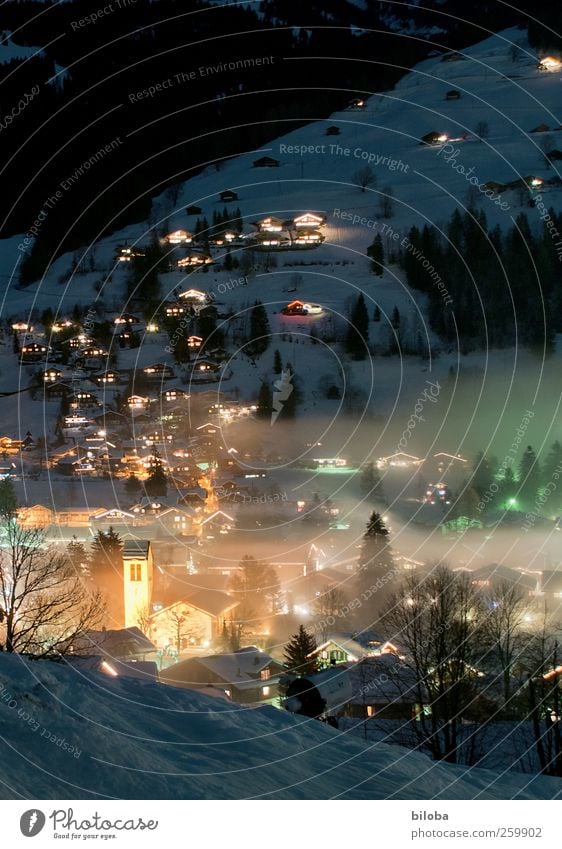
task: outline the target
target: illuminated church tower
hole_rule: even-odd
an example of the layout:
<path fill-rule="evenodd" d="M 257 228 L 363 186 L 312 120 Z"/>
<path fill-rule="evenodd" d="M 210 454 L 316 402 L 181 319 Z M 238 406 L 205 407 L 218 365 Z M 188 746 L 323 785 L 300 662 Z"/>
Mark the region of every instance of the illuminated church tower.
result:
<path fill-rule="evenodd" d="M 125 540 L 123 547 L 124 608 L 124 627 L 139 627 L 139 619 L 143 618 L 151 613 L 151 605 L 153 585 L 153 560 L 150 542 L 146 540 Z"/>

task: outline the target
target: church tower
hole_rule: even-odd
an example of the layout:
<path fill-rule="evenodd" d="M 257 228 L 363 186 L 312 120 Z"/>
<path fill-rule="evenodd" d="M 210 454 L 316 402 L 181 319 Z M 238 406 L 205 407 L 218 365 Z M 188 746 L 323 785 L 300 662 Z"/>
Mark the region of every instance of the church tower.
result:
<path fill-rule="evenodd" d="M 148 540 L 124 540 L 123 549 L 124 608 L 124 627 L 139 627 L 139 619 L 151 613 L 151 606 L 153 586 L 153 562 L 151 546 Z"/>

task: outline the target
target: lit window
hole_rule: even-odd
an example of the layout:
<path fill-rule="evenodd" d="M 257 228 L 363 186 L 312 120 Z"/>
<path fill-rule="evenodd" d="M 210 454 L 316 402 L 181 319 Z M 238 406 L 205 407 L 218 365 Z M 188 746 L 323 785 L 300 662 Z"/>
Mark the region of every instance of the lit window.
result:
<path fill-rule="evenodd" d="M 268 697 L 270 694 L 270 687 L 268 686 L 266 686 L 262 688 L 262 692 L 264 697 Z"/>
<path fill-rule="evenodd" d="M 142 579 L 142 569 L 141 564 L 132 563 L 130 566 L 130 581 L 135 582 L 140 582 Z"/>
<path fill-rule="evenodd" d="M 262 680 L 266 680 L 269 679 L 271 674 L 270 669 L 263 669 L 260 674 Z"/>
<path fill-rule="evenodd" d="M 375 712 L 375 708 L 371 705 L 368 705 L 367 708 L 367 716 L 370 717 L 374 716 Z"/>

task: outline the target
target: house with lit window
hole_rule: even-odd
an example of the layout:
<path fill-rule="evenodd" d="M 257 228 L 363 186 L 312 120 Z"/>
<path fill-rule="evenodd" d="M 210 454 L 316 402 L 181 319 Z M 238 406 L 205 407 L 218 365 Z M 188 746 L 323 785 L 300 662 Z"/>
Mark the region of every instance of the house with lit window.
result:
<path fill-rule="evenodd" d="M 190 244 L 193 240 L 193 234 L 183 229 L 179 229 L 174 231 L 167 234 L 162 241 L 166 244 L 173 245 Z"/>
<path fill-rule="evenodd" d="M 319 668 L 326 668 L 341 663 L 352 663 L 357 662 L 367 657 L 374 657 L 389 653 L 397 655 L 398 649 L 394 644 L 375 632 L 349 633 L 348 632 L 326 634 L 323 642 L 308 656 L 317 658 Z"/>
<path fill-rule="evenodd" d="M 143 373 L 148 379 L 155 380 L 166 380 L 174 378 L 175 376 L 173 368 L 169 364 L 159 362 L 149 365 L 142 369 Z"/>
<path fill-rule="evenodd" d="M 196 647 L 208 647 L 220 637 L 225 622 L 230 619 L 239 602 L 227 593 L 212 589 L 192 589 L 178 578 L 171 581 L 154 595 L 150 620 L 150 637 L 160 650 L 173 646 L 178 654 Z"/>
<path fill-rule="evenodd" d="M 303 229 L 308 230 L 320 227 L 324 225 L 326 220 L 325 216 L 315 213 L 306 212 L 298 216 L 293 219 L 293 226 L 297 229 Z"/>
<path fill-rule="evenodd" d="M 171 666 L 161 673 L 161 680 L 166 684 L 181 688 L 197 686 L 201 688 L 212 686 L 220 689 L 236 703 L 243 704 L 275 703 L 279 696 L 279 682 L 284 667 L 267 654 L 254 646 L 249 646 L 231 653 L 189 658 Z"/>
<path fill-rule="evenodd" d="M 352 696 L 345 706 L 344 714 L 365 719 L 371 718 L 412 720 L 419 714 L 419 686 L 414 669 L 395 655 L 388 653 L 379 656 L 367 657 L 349 667 L 345 674 L 349 676 Z"/>

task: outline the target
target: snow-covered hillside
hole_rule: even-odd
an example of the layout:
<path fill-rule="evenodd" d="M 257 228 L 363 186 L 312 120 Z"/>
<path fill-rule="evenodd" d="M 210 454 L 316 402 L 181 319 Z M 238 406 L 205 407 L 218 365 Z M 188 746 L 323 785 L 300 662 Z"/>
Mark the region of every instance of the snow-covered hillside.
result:
<path fill-rule="evenodd" d="M 240 799 L 245 798 L 292 799 L 314 798 L 381 799 L 551 799 L 560 794 L 560 780 L 473 770 L 434 763 L 421 754 L 379 743 L 369 746 L 316 721 L 293 716 L 272 707 L 242 708 L 213 697 L 143 681 L 121 678 L 111 680 L 100 674 L 81 672 L 47 662 L 28 663 L 15 656 L 0 655 L 0 734 L 3 744 L 0 798 Z"/>
<path fill-rule="evenodd" d="M 461 167 L 481 185 L 490 181 L 506 183 L 531 175 L 547 180 L 558 174 L 557 163 L 546 166 L 541 144 L 547 135 L 556 148 L 560 125 L 560 73 L 537 70 L 537 57 L 520 30 L 509 29 L 451 57 L 436 56 L 417 65 L 394 90 L 367 99 L 364 108 L 350 108 L 297 129 L 263 148 L 208 168 L 182 185 L 172 206 L 168 192 L 155 200 L 150 226 L 132 225 L 95 245 L 95 272 L 71 273 L 72 255 L 57 257 L 45 278 L 22 291 L 15 286 L 23 236 L 3 241 L 0 251 L 0 273 L 8 284 L 2 307 L 2 317 L 21 319 L 49 307 L 64 315 L 75 303 L 100 305 L 111 314 L 126 308 L 124 267 L 114 267 L 116 247 L 124 242 L 145 245 L 154 230 L 194 229 L 196 216 L 186 214 L 186 206 L 197 205 L 208 220 L 225 206 L 218 194 L 229 188 L 239 195 L 228 209 L 240 208 L 246 234 L 256 229 L 252 224 L 267 214 L 289 219 L 306 210 L 325 214 L 324 244 L 309 251 L 276 251 L 269 267 L 245 278 L 236 270 L 228 272 L 211 265 L 209 273 L 176 271 L 162 275 L 163 299 L 171 298 L 176 287 L 194 286 L 209 293 L 217 303 L 244 316 L 257 297 L 267 305 L 273 335 L 272 344 L 306 382 L 301 414 L 334 416 L 340 413 L 338 403 L 324 401 L 317 384 L 326 373 L 363 393 L 359 406 L 384 417 L 410 410 L 427 376 L 439 379 L 463 366 L 486 371 L 487 386 L 476 386 L 494 404 L 494 421 L 514 398 L 497 392 L 497 384 L 517 386 L 526 397 L 541 380 L 545 401 L 543 420 L 550 421 L 555 413 L 552 388 L 558 377 L 557 357 L 549 366 L 505 352 L 489 358 L 489 352 L 464 357 L 443 347 L 428 328 L 425 296 L 407 286 L 399 266 L 390 262 L 381 278 L 371 273 L 366 251 L 377 232 L 382 235 L 387 255 L 402 244 L 411 226 L 443 225 L 455 207 L 465 207 L 471 185 Z M 392 332 L 390 315 L 397 306 L 407 338 L 422 338 L 431 359 L 376 357 L 368 362 L 344 363 L 336 347 L 311 341 L 309 332 L 327 320 L 346 321 L 351 298 L 364 291 L 370 315 L 378 305 L 383 319 L 370 325 L 370 343 L 384 349 Z M 270 365 L 266 355 L 256 366 L 238 354 L 228 335 L 235 323 L 226 324 L 228 346 L 233 353 L 229 377 L 220 388 L 253 399 Z M 523 210 L 536 231 L 542 226 L 538 209 L 529 209 L 515 189 L 502 194 L 503 207 L 483 194 L 478 201 L 490 224 L 507 229 Z M 5 392 L 27 386 L 8 343 L 0 351 L 0 378 Z M 140 366 L 155 359 L 155 339 L 145 336 L 141 350 L 118 352 L 118 367 Z M 325 314 L 303 318 L 282 316 L 279 311 L 294 297 L 322 305 Z M 464 413 L 457 429 L 454 404 L 446 413 L 451 424 L 451 452 L 467 434 Z M 543 189 L 545 203 L 562 209 L 562 188 L 553 184 Z M 376 174 L 377 186 L 357 186 L 357 171 L 368 164 Z M 390 189 L 394 197 L 392 218 L 381 218 L 377 205 Z M 449 136 L 449 143 L 426 146 L 419 140 L 431 130 Z M 279 167 L 255 168 L 253 162 L 264 155 L 278 159 Z M 0 407 L 10 423 L 19 412 L 5 398 Z M 487 443 L 479 431 L 468 439 L 471 451 Z M 527 400 L 515 399 L 514 424 Z M 428 432 L 419 427 L 414 439 L 427 443 Z M 488 127 L 481 139 L 474 133 L 480 123 Z M 325 135 L 332 125 L 340 129 L 339 135 Z M 225 253 L 218 248 L 213 254 L 218 264 Z M 530 132 L 541 125 L 548 125 L 550 132 Z M 293 282 L 295 273 L 302 278 L 295 293 Z M 163 333 L 157 340 L 162 349 L 168 341 Z M 459 93 L 458 99 L 446 99 L 452 89 Z M 52 417 L 46 409 L 46 430 Z M 445 413 L 439 408 L 439 425 Z"/>

